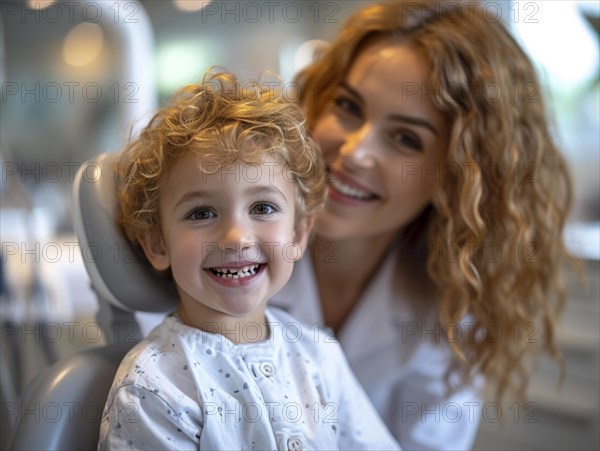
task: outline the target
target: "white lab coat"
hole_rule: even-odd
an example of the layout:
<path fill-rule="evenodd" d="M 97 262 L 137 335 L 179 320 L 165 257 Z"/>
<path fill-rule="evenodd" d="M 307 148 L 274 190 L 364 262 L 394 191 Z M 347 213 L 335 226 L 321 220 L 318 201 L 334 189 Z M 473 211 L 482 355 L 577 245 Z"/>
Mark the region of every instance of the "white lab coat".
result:
<path fill-rule="evenodd" d="M 391 251 L 337 337 L 355 374 L 383 419 L 404 450 L 428 449 L 451 450 L 470 449 L 476 434 L 483 407 L 480 395 L 483 382 L 479 377 L 472 385 L 446 397 L 445 372 L 454 357 L 437 319 L 437 306 L 433 304 L 428 308 L 413 309 L 408 301 L 392 291 L 398 251 Z M 270 303 L 287 311 L 298 320 L 311 324 L 324 324 L 311 260 L 308 255 L 295 266 L 292 277 L 284 289 L 275 295 Z"/>

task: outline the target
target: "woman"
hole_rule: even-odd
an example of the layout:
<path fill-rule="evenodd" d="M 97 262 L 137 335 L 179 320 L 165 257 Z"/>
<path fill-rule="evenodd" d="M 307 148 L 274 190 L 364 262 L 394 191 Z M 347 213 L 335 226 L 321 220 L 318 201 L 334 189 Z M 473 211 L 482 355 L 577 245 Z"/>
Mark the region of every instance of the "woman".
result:
<path fill-rule="evenodd" d="M 498 398 L 510 387 L 522 394 L 527 382 L 531 356 L 545 350 L 558 359 L 554 339 L 554 318 L 565 297 L 558 268 L 568 255 L 561 237 L 571 197 L 570 179 L 564 161 L 553 142 L 533 65 L 498 20 L 492 20 L 473 3 L 416 2 L 412 0 L 372 5 L 351 16 L 338 37 L 317 61 L 300 73 L 301 99 L 313 136 L 320 145 L 331 170 L 329 203 L 319 219 L 311 256 L 299 262 L 287 287 L 272 301 L 301 320 L 329 327 L 340 341 L 355 372 L 386 423 L 404 449 L 464 449 L 472 446 L 482 409 L 480 394 L 483 379 L 495 385 Z M 302 304 L 290 303 L 301 296 Z"/>

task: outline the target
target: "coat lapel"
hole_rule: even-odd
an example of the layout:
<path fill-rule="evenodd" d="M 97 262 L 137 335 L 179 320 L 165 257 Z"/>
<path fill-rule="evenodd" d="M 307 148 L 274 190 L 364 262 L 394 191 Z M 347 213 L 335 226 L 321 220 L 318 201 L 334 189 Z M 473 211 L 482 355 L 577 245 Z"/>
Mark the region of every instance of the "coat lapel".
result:
<path fill-rule="evenodd" d="M 396 272 L 396 266 L 397 252 L 390 252 L 387 256 L 377 273 L 341 330 L 338 338 L 350 363 L 362 361 L 370 353 L 379 352 L 386 347 L 392 345 L 401 345 L 401 334 L 399 322 L 410 320 L 409 311 L 406 303 L 401 301 L 391 288 L 395 286 L 394 279 Z"/>
<path fill-rule="evenodd" d="M 397 251 L 391 251 L 387 256 L 378 272 L 361 298 L 337 337 L 350 363 L 360 361 L 368 354 L 392 345 L 398 347 L 402 344 L 402 324 L 412 320 L 413 315 L 407 302 L 403 302 L 393 290 L 396 270 Z M 305 324 L 312 325 L 316 322 L 323 327 L 323 317 L 313 268 L 310 255 L 306 254 L 304 258 L 295 264 L 293 274 L 286 286 L 269 301 L 269 305 L 281 308 Z"/>

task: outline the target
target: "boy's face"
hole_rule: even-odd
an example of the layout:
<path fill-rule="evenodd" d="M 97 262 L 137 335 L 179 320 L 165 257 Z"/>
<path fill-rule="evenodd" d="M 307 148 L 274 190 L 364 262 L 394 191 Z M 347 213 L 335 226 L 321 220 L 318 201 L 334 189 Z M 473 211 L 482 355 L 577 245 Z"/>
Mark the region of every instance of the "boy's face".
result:
<path fill-rule="evenodd" d="M 306 219 L 295 225 L 295 187 L 289 176 L 284 177 L 282 163 L 265 161 L 258 166 L 250 166 L 238 161 L 235 165 L 206 173 L 201 170 L 202 159 L 192 155 L 179 160 L 168 174 L 162 187 L 159 206 L 161 230 L 148 233 L 141 242 L 149 261 L 158 270 L 171 269 L 180 296 L 181 306 L 186 315 L 186 323 L 205 330 L 207 323 L 226 320 L 231 317 L 252 321 L 263 321 L 264 303 L 285 285 L 291 274 L 294 260 L 299 259 L 306 246 L 309 229 Z"/>

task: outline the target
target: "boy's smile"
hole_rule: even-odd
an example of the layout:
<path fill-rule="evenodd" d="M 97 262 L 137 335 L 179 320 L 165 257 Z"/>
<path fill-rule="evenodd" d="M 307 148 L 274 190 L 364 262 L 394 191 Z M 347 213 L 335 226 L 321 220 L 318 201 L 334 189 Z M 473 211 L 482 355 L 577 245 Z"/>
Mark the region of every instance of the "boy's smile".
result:
<path fill-rule="evenodd" d="M 265 264 L 251 263 L 244 264 L 240 263 L 241 266 L 226 266 L 210 268 L 205 270 L 215 278 L 220 283 L 227 286 L 241 286 L 255 279 L 261 271 L 265 268 Z"/>
<path fill-rule="evenodd" d="M 216 324 L 232 327 L 250 322 L 264 323 L 265 302 L 286 283 L 291 274 L 294 260 L 299 259 L 305 247 L 308 234 L 306 220 L 295 223 L 295 185 L 284 173 L 281 163 L 264 161 L 260 165 L 251 166 L 239 161 L 232 166 L 219 169 L 208 174 L 202 170 L 202 158 L 191 155 L 179 160 L 168 173 L 161 188 L 160 205 L 160 229 L 147 233 L 142 244 L 148 258 L 156 270 L 171 270 L 181 299 L 179 311 L 186 323 L 197 328 L 214 330 Z"/>

